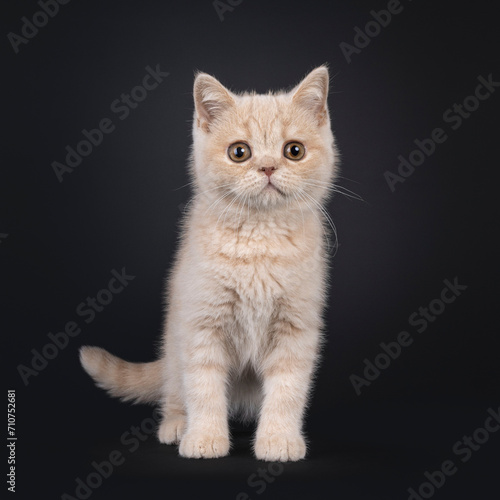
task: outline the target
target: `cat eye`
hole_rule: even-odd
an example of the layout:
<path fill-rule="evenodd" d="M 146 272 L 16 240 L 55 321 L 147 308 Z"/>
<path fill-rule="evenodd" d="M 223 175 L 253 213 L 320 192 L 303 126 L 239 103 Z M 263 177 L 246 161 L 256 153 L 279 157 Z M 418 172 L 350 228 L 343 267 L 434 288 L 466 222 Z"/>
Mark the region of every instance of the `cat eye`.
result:
<path fill-rule="evenodd" d="M 305 149 L 304 145 L 299 142 L 291 142 L 286 144 L 284 150 L 284 156 L 289 159 L 297 161 L 302 159 L 305 154 Z"/>
<path fill-rule="evenodd" d="M 228 155 L 231 160 L 235 162 L 241 162 L 245 161 L 251 157 L 251 150 L 247 143 L 241 142 L 237 142 L 228 147 Z"/>

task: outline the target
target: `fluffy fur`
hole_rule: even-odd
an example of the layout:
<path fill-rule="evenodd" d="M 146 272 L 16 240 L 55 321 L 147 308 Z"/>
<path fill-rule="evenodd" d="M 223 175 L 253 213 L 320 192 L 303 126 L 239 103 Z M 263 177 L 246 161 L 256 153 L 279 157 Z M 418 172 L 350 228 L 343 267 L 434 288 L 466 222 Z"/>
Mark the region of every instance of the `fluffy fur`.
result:
<path fill-rule="evenodd" d="M 228 454 L 230 446 L 228 418 L 259 419 L 253 448 L 258 459 L 273 461 L 299 460 L 305 456 L 306 446 L 302 430 L 304 412 L 321 341 L 322 313 L 325 301 L 327 268 L 325 245 L 325 213 L 323 207 L 336 173 L 336 154 L 327 105 L 329 78 L 327 68 L 323 66 L 313 71 L 292 91 L 263 95 L 249 93 L 238 95 L 230 91 L 214 78 L 204 73 L 197 74 L 194 85 L 194 113 L 191 170 L 195 192 L 184 222 L 180 246 L 167 286 L 168 305 L 160 360 L 151 363 L 139 364 L 125 362 L 97 347 L 81 348 L 81 362 L 100 387 L 125 400 L 161 403 L 164 417 L 158 431 L 158 439 L 165 444 L 180 443 L 179 452 L 183 457 L 200 458 L 220 457 Z M 238 164 L 228 157 L 228 146 L 240 141 L 250 145 L 252 157 Z M 306 153 L 300 161 L 284 157 L 284 146 L 291 141 L 303 143 Z"/>

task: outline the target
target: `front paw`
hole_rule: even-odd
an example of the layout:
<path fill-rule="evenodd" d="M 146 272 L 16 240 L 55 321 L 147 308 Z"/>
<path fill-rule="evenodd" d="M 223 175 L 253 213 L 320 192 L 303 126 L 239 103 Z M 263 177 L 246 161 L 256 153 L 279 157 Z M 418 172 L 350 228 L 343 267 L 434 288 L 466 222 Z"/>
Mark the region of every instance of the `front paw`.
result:
<path fill-rule="evenodd" d="M 260 460 L 275 462 L 297 461 L 304 458 L 306 453 L 306 445 L 303 437 L 299 434 L 291 434 L 293 435 L 266 433 L 257 436 L 254 447 L 256 458 Z"/>
<path fill-rule="evenodd" d="M 161 443 L 168 444 L 178 444 L 181 440 L 183 434 L 184 434 L 186 426 L 186 419 L 185 415 L 176 415 L 167 417 L 162 421 L 158 430 L 158 438 Z"/>
<path fill-rule="evenodd" d="M 212 433 L 196 431 L 188 431 L 182 438 L 179 449 L 180 455 L 186 458 L 213 458 L 222 457 L 228 455 L 230 445 L 228 436 L 223 434 L 215 435 Z"/>

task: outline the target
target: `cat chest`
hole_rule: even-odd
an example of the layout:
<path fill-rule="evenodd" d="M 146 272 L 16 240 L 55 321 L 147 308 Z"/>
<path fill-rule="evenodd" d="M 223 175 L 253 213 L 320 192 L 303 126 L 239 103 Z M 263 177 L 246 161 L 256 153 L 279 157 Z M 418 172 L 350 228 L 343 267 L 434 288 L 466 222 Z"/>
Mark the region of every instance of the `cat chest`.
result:
<path fill-rule="evenodd" d="M 255 308 L 257 310 L 267 310 L 278 300 L 287 295 L 290 290 L 296 288 L 299 283 L 298 276 L 299 269 L 288 260 L 281 258 L 273 258 L 262 256 L 258 256 L 253 258 L 243 257 L 230 258 L 224 257 L 217 263 L 218 273 L 214 278 L 224 287 L 231 289 L 234 293 L 234 297 L 241 307 Z"/>
<path fill-rule="evenodd" d="M 320 272 L 321 262 L 316 251 L 313 249 L 292 244 L 289 239 L 273 240 L 267 244 L 252 248 L 251 242 L 240 246 L 232 245 L 220 246 L 212 254 L 209 259 L 208 274 L 213 283 L 221 289 L 228 291 L 235 304 L 235 311 L 246 312 L 249 320 L 260 322 L 273 314 L 277 307 L 285 302 L 293 301 L 294 297 L 300 299 L 306 289 L 316 281 Z"/>
<path fill-rule="evenodd" d="M 250 266 L 240 265 L 234 268 L 231 277 L 234 301 L 231 323 L 238 326 L 231 331 L 231 340 L 241 361 L 254 359 L 267 343 L 271 325 L 283 296 L 286 295 L 286 286 L 287 276 L 275 268 L 271 269 L 264 263 Z"/>
<path fill-rule="evenodd" d="M 299 283 L 296 277 L 296 270 L 288 266 L 260 259 L 258 262 L 238 261 L 220 275 L 220 285 L 231 292 L 232 305 L 230 322 L 237 324 L 246 343 L 255 344 L 254 348 L 264 338 L 274 317 L 283 303 L 283 299 L 292 295 L 297 288 Z"/>
<path fill-rule="evenodd" d="M 196 286 L 190 287 L 194 296 L 200 296 L 200 316 L 205 315 L 222 330 L 230 333 L 238 352 L 254 356 L 265 344 L 275 318 L 288 313 L 282 308 L 287 307 L 296 310 L 295 304 L 305 304 L 311 296 L 311 288 L 315 288 L 320 272 L 320 262 L 317 249 L 290 237 L 276 238 L 268 237 L 259 241 L 256 237 L 235 242 L 230 238 L 218 238 L 215 233 L 211 240 L 206 239 L 199 255 L 203 255 L 190 268 L 188 272 L 194 279 Z"/>

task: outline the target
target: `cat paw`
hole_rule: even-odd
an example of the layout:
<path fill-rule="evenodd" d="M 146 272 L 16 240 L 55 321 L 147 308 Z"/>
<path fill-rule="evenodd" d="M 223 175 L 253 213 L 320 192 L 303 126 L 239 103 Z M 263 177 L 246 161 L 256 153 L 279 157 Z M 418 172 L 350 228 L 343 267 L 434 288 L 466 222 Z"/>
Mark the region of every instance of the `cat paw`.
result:
<path fill-rule="evenodd" d="M 189 458 L 214 458 L 226 456 L 229 452 L 230 443 L 228 437 L 224 435 L 215 435 L 203 432 L 187 432 L 182 438 L 179 449 L 179 452 L 182 457 Z"/>
<path fill-rule="evenodd" d="M 181 440 L 186 428 L 186 417 L 182 415 L 165 418 L 161 423 L 158 432 L 158 438 L 161 443 L 168 444 L 178 444 Z"/>
<path fill-rule="evenodd" d="M 275 462 L 297 461 L 304 458 L 306 453 L 306 446 L 304 438 L 300 434 L 294 435 L 272 434 L 258 436 L 255 442 L 254 449 L 256 458 L 260 460 Z"/>

